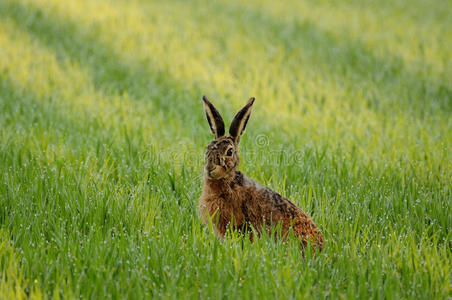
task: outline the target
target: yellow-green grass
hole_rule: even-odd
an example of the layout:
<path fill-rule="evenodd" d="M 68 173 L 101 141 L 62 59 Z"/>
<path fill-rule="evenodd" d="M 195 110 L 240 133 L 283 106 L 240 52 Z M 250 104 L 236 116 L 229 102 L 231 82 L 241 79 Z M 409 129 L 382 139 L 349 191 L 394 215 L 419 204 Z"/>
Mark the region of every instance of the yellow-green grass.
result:
<path fill-rule="evenodd" d="M 451 297 L 452 197 L 452 5 L 450 1 L 144 1 L 113 1 L 0 0 L 0 298 L 73 298 L 139 298 L 144 296 L 210 298 L 446 298 Z M 327 238 L 324 251 L 316 258 L 302 258 L 296 241 L 276 242 L 266 236 L 252 244 L 234 233 L 222 243 L 201 223 L 197 212 L 205 145 L 212 139 L 202 109 L 201 95 L 206 94 L 222 112 L 227 123 L 251 95 L 257 99 L 242 145 L 241 171 L 287 196 L 312 216 Z"/>

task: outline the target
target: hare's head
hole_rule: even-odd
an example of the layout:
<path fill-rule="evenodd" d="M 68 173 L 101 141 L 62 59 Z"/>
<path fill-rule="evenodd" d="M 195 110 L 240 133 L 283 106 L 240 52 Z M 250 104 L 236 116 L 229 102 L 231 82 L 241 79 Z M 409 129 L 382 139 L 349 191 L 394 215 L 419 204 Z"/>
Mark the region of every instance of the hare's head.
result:
<path fill-rule="evenodd" d="M 255 98 L 250 98 L 248 102 L 235 116 L 230 126 L 229 133 L 225 135 L 225 128 L 223 120 L 220 114 L 210 101 L 205 96 L 203 97 L 206 116 L 211 130 L 215 137 L 215 140 L 210 143 L 207 147 L 206 155 L 205 176 L 210 179 L 218 179 L 227 178 L 233 176 L 236 168 L 239 163 L 238 146 L 240 140 L 240 136 L 244 133 L 247 123 L 251 113 L 251 109 Z"/>

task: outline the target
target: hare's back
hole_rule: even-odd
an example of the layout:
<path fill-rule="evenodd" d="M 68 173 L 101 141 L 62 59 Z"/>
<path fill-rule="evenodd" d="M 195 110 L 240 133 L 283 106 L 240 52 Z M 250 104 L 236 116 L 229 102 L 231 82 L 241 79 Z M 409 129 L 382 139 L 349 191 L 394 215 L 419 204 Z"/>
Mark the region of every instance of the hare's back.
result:
<path fill-rule="evenodd" d="M 288 199 L 268 188 L 262 188 L 257 195 L 258 199 L 255 201 L 258 205 L 262 215 L 259 221 L 262 222 L 262 217 L 264 217 L 265 221 L 274 224 L 281 223 L 284 234 L 291 226 L 294 230 L 294 234 L 303 238 L 303 240 L 310 240 L 319 245 L 323 244 L 323 239 L 321 234 L 317 227 L 312 220 L 310 216 Z"/>

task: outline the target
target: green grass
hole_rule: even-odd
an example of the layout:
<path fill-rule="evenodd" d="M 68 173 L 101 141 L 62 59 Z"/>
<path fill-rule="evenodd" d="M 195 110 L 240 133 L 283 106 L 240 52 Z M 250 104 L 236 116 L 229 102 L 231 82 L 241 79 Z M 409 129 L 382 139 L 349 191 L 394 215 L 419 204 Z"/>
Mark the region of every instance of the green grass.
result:
<path fill-rule="evenodd" d="M 452 2 L 448 1 L 238 1 L 66 1 L 0 0 L 0 298 L 140 298 L 144 297 L 239 298 L 391 298 L 447 299 L 452 297 L 452 117 Z M 258 99 L 241 146 L 241 171 L 287 196 L 311 215 L 326 237 L 326 249 L 316 258 L 302 258 L 294 239 L 282 244 L 265 237 L 252 244 L 234 235 L 222 242 L 198 219 L 197 204 L 201 191 L 204 148 L 212 138 L 203 111 L 201 97 L 204 93 L 216 104 L 228 122 L 251 95 Z"/>

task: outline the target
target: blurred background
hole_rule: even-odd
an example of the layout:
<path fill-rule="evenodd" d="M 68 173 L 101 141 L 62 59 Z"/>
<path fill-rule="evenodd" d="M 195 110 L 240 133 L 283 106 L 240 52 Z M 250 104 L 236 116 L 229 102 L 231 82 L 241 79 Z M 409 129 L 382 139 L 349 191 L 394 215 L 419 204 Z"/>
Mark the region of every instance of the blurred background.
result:
<path fill-rule="evenodd" d="M 11 296 L 28 295 L 104 297 L 151 296 L 211 296 L 266 297 L 289 291 L 286 297 L 450 297 L 451 232 L 452 106 L 452 1 L 326 1 L 116 1 L 0 0 L 0 199 L 1 275 L 0 293 Z M 219 109 L 227 124 L 252 95 L 257 98 L 242 144 L 241 171 L 283 194 L 312 215 L 328 240 L 324 256 L 306 266 L 295 253 L 285 256 L 284 246 L 266 241 L 242 250 L 237 243 L 225 248 L 201 225 L 197 213 L 205 146 L 212 140 L 202 106 L 201 95 L 206 95 Z"/>

